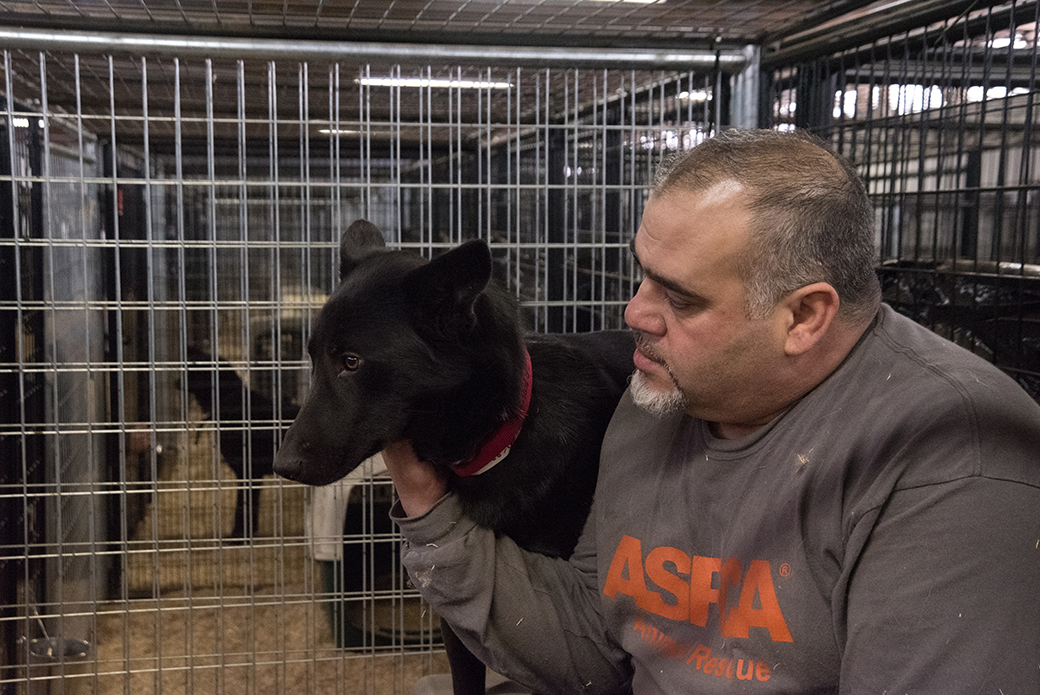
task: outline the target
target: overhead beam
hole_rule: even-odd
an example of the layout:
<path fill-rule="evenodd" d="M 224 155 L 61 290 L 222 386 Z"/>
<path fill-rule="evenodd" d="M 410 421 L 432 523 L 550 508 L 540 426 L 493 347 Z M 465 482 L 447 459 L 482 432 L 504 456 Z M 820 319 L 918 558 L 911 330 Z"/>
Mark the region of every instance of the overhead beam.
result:
<path fill-rule="evenodd" d="M 263 39 L 53 30 L 0 27 L 0 48 L 34 51 L 65 51 L 83 53 L 118 53 L 304 61 L 323 60 L 359 62 L 386 61 L 397 63 L 434 63 L 545 67 L 562 65 L 587 68 L 664 69 L 712 72 L 717 64 L 722 73 L 737 74 L 747 66 L 748 58 L 741 49 L 706 50 L 685 50 L 669 48 L 602 48 L 499 46 L 333 41 Z"/>

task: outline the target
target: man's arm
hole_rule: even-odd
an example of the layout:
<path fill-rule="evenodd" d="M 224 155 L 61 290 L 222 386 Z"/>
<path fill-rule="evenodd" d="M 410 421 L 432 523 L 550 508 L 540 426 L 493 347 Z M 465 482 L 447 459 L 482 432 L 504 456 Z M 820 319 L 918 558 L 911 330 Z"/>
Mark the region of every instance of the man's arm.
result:
<path fill-rule="evenodd" d="M 592 516 L 571 562 L 523 551 L 510 539 L 483 528 L 463 516 L 456 496 L 446 493 L 446 481 L 432 467 L 417 460 L 407 443 L 383 453 L 398 489 L 400 504 L 392 513 L 406 539 L 402 556 L 414 586 L 478 657 L 496 671 L 541 692 L 626 693 L 631 679 L 628 657 L 608 636 L 602 619 L 594 552 L 588 552 L 594 537 Z"/>

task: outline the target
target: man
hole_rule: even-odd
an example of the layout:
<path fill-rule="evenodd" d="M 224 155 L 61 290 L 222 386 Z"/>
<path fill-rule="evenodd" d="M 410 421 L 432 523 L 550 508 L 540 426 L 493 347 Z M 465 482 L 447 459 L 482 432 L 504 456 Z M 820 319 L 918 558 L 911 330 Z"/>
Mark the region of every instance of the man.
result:
<path fill-rule="evenodd" d="M 625 315 L 638 340 L 633 381 L 606 434 L 594 507 L 578 549 L 568 562 L 530 554 L 462 517 L 442 478 L 400 443 L 384 453 L 401 497 L 396 516 L 406 538 L 404 559 L 416 587 L 490 666 L 544 692 L 720 693 L 1040 693 L 1040 408 L 1000 370 L 882 306 L 874 269 L 873 216 L 862 184 L 849 164 L 804 137 L 766 131 L 725 133 L 672 162 L 656 184 L 631 248 L 645 276 Z"/>

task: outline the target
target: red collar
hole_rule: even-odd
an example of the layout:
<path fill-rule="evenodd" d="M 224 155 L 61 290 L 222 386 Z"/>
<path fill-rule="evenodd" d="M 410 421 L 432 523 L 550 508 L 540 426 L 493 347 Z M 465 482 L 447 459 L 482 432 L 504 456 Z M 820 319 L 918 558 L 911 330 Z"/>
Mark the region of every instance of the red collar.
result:
<path fill-rule="evenodd" d="M 525 349 L 526 365 L 524 375 L 524 388 L 520 409 L 515 415 L 501 425 L 495 434 L 485 442 L 473 459 L 460 463 L 453 468 L 455 474 L 461 477 L 475 476 L 485 472 L 505 458 L 508 454 L 519 433 L 527 415 L 531 398 L 533 379 L 533 372 L 529 353 Z"/>

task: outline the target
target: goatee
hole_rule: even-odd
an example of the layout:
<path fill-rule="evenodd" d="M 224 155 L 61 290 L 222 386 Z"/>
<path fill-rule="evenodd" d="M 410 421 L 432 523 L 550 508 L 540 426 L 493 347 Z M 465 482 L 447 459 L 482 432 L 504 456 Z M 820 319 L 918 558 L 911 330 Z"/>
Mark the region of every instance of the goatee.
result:
<path fill-rule="evenodd" d="M 671 389 L 661 390 L 651 387 L 643 373 L 637 369 L 632 374 L 630 391 L 635 404 L 655 417 L 662 418 L 686 410 L 686 398 L 676 384 Z"/>

